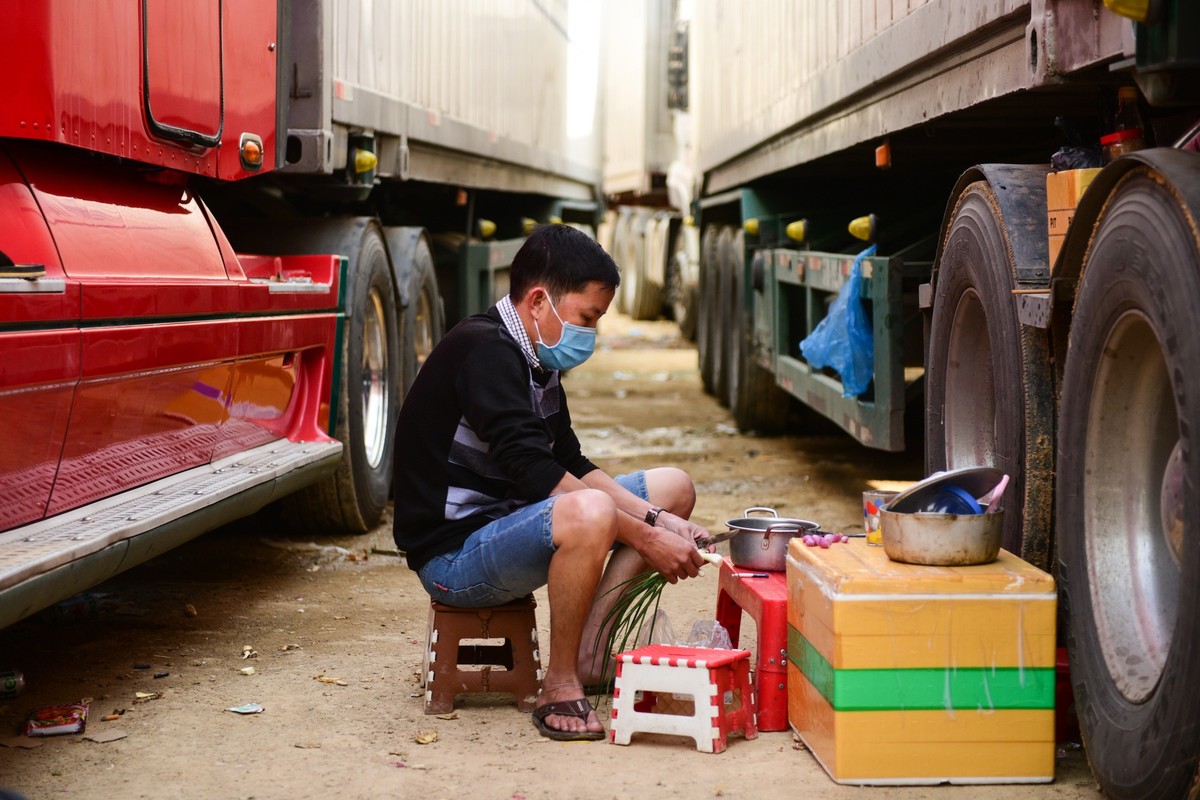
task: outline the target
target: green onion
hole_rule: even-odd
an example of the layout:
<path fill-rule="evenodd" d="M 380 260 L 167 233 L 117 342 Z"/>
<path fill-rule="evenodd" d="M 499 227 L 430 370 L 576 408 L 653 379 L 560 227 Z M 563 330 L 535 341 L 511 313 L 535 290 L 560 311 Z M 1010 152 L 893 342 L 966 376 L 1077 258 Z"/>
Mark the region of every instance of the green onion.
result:
<path fill-rule="evenodd" d="M 593 659 L 593 674 L 595 670 L 595 658 L 601 658 L 598 686 L 607 686 L 614 664 L 612 655 L 628 650 L 631 643 L 636 644 L 639 632 L 649 617 L 650 627 L 647 633 L 647 641 L 653 638 L 653 626 L 659 607 L 662 591 L 668 581 L 659 572 L 647 571 L 627 580 L 609 590 L 605 595 L 618 591 L 619 596 L 602 621 L 594 642 Z M 701 555 L 711 564 L 720 565 L 722 561 L 721 555 L 701 551 Z M 603 695 L 597 695 L 597 706 Z"/>

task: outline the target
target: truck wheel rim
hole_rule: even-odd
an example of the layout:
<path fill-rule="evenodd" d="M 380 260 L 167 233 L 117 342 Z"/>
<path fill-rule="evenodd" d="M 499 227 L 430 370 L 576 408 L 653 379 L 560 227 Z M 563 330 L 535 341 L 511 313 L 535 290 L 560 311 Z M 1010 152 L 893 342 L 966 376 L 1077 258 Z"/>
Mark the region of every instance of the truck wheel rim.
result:
<path fill-rule="evenodd" d="M 988 466 L 996 463 L 995 389 L 990 338 L 987 329 L 985 312 L 979 294 L 972 289 L 962 295 L 956 308 L 948 346 L 945 379 L 945 404 L 944 415 L 947 467 L 952 469 L 973 466 Z"/>
<path fill-rule="evenodd" d="M 1171 532 L 1164 528 L 1163 489 L 1176 478 L 1181 459 L 1171 459 L 1179 441 L 1178 419 L 1169 374 L 1150 320 L 1140 312 L 1130 311 L 1118 318 L 1108 336 L 1096 375 L 1088 421 L 1084 469 L 1084 527 L 1091 596 L 1101 648 L 1115 686 L 1132 703 L 1144 701 L 1153 693 L 1163 672 L 1177 618 L 1181 573 Z"/>
<path fill-rule="evenodd" d="M 418 371 L 434 347 L 433 302 L 428 291 L 422 290 L 417 297 L 414 337 L 414 346 Z"/>
<path fill-rule="evenodd" d="M 372 288 L 365 305 L 363 329 L 362 367 L 362 435 L 365 454 L 370 467 L 374 469 L 379 466 L 385 449 L 386 443 L 389 390 L 387 379 L 388 359 L 386 326 L 382 300 L 378 292 Z"/>

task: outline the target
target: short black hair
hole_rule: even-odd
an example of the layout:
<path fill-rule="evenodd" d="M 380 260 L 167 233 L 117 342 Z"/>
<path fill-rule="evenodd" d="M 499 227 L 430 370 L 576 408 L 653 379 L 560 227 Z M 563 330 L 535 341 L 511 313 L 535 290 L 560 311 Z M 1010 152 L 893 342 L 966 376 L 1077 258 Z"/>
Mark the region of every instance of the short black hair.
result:
<path fill-rule="evenodd" d="M 583 291 L 590 282 L 599 282 L 608 288 L 616 289 L 620 282 L 620 272 L 615 262 L 594 239 L 574 227 L 563 224 L 544 224 L 534 229 L 513 259 L 510 272 L 510 297 L 516 302 L 535 286 L 543 286 L 555 300 L 569 293 Z"/>

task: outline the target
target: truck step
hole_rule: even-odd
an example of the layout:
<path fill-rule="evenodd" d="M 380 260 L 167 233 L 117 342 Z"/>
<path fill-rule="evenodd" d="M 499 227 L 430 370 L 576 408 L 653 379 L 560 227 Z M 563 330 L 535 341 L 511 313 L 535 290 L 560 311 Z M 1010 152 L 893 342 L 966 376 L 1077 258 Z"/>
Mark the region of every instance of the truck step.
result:
<path fill-rule="evenodd" d="M 0 628 L 231 520 L 250 513 L 303 484 L 311 483 L 336 469 L 341 457 L 341 442 L 295 442 L 279 440 L 230 457 L 165 478 L 82 507 L 0 534 Z"/>

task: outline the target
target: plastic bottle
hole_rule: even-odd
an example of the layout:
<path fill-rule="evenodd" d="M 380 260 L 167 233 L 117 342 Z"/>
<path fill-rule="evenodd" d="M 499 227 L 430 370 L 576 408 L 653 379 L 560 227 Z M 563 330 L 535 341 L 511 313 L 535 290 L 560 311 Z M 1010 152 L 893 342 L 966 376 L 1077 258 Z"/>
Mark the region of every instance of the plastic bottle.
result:
<path fill-rule="evenodd" d="M 82 592 L 45 609 L 40 616 L 43 621 L 53 624 L 65 624 L 91 618 L 111 604 L 106 593 Z"/>
<path fill-rule="evenodd" d="M 1143 123 L 1138 109 L 1136 88 L 1129 86 L 1118 89 L 1118 107 L 1114 118 L 1113 131 L 1100 138 L 1105 164 L 1122 155 L 1142 149 L 1145 147 Z"/>

